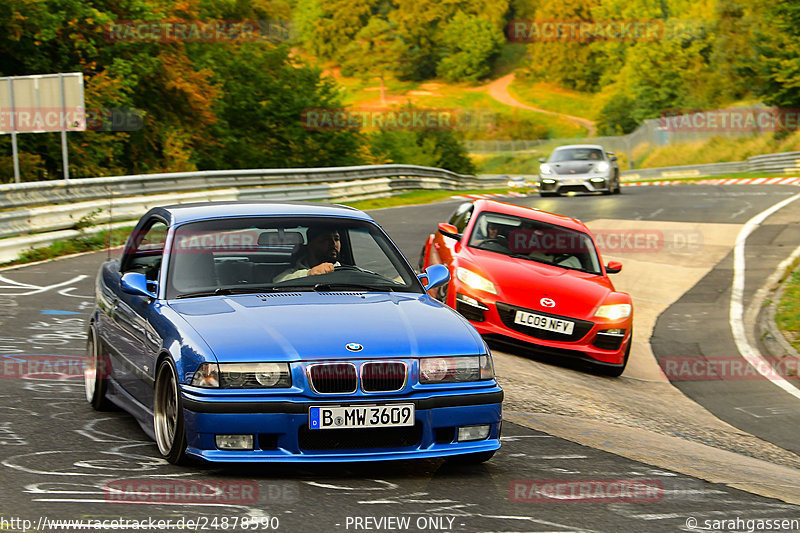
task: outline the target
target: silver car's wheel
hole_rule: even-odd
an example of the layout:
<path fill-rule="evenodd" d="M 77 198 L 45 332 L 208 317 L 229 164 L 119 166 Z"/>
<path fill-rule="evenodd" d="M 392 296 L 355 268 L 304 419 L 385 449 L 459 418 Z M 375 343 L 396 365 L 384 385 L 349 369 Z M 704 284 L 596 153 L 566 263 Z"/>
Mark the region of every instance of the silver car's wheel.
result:
<path fill-rule="evenodd" d="M 177 464 L 185 462 L 186 439 L 185 434 L 181 400 L 175 371 L 169 359 L 164 359 L 159 366 L 156 378 L 154 397 L 154 430 L 159 451 L 170 463 Z"/>

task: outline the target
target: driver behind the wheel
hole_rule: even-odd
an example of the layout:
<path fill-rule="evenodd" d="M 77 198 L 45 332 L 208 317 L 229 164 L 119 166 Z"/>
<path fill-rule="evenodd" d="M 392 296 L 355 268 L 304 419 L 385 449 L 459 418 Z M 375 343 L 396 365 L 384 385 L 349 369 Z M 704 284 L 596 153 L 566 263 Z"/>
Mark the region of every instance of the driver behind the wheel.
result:
<path fill-rule="evenodd" d="M 313 275 L 326 274 L 334 271 L 334 267 L 341 265 L 338 261 L 341 249 L 341 239 L 337 229 L 323 226 L 316 226 L 308 229 L 306 233 L 307 243 L 298 256 L 293 266 L 277 275 L 274 279 L 275 283 L 287 280 Z"/>

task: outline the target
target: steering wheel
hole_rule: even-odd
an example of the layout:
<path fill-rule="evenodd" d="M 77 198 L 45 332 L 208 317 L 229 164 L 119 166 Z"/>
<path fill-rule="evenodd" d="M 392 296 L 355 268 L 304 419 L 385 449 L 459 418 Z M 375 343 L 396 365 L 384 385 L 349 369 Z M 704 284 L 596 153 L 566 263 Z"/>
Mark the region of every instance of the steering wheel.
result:
<path fill-rule="evenodd" d="M 334 271 L 354 271 L 371 274 L 380 275 L 370 270 L 359 267 L 355 265 L 338 265 L 334 267 Z"/>
<path fill-rule="evenodd" d="M 334 271 L 362 271 L 362 269 L 354 265 L 340 265 L 342 264 L 334 266 Z"/>

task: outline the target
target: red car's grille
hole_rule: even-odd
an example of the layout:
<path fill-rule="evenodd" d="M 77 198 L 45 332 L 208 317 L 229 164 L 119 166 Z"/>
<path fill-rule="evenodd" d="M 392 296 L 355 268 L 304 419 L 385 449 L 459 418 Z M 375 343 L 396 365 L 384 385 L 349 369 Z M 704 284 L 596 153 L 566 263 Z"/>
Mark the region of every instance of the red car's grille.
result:
<path fill-rule="evenodd" d="M 367 362 L 362 365 L 361 374 L 361 388 L 366 392 L 388 392 L 397 391 L 403 388 L 406 382 L 406 365 L 401 362 Z"/>
<path fill-rule="evenodd" d="M 356 391 L 357 387 L 357 374 L 355 365 L 352 363 L 321 363 L 308 366 L 308 375 L 311 386 L 314 391 L 325 394 L 344 393 L 352 393 Z"/>
<path fill-rule="evenodd" d="M 574 319 L 574 318 L 556 315 L 497 302 L 496 306 L 500 317 L 505 326 L 511 329 L 538 339 L 566 342 L 572 342 L 580 340 L 590 331 L 593 326 L 592 322 Z M 518 310 L 529 313 L 533 313 L 558 319 L 569 321 L 574 323 L 573 332 L 568 335 L 563 333 L 544 330 L 515 323 L 514 319 Z"/>

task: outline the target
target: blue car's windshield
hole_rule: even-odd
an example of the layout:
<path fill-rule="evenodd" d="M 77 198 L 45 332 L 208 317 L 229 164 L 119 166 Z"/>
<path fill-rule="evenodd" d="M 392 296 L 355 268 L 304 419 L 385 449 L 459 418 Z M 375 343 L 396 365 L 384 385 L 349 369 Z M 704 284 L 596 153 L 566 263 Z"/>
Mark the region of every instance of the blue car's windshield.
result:
<path fill-rule="evenodd" d="M 296 290 L 342 291 L 347 290 L 423 292 L 422 286 L 398 250 L 374 224 L 346 219 L 329 218 L 321 219 L 263 217 L 212 220 L 185 224 L 176 228 L 172 241 L 167 278 L 167 299 L 218 294 Z"/>

